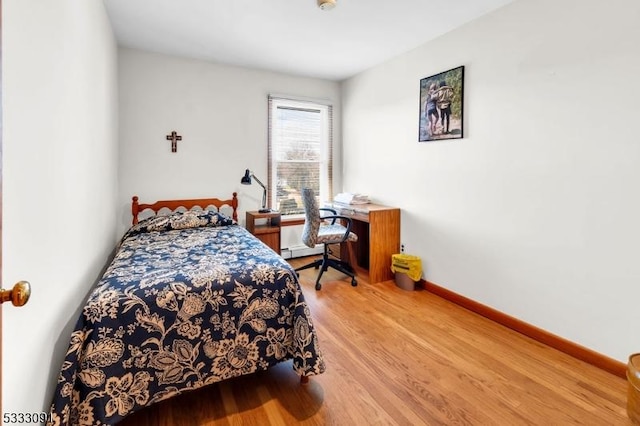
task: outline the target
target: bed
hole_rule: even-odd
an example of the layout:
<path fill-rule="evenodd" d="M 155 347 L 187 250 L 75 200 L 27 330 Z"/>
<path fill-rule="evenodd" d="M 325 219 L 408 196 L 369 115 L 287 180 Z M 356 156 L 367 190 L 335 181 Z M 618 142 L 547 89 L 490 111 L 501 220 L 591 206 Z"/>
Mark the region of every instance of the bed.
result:
<path fill-rule="evenodd" d="M 280 362 L 292 360 L 293 369 L 304 383 L 309 376 L 322 373 L 325 368 L 310 314 L 295 273 L 288 263 L 237 223 L 237 193 L 230 199 L 173 200 L 141 205 L 135 196 L 132 203 L 133 225 L 122 237 L 113 260 L 89 296 L 72 334 L 56 387 L 51 408 L 51 425 L 114 424 L 135 411 L 173 396 L 217 382 L 266 369 Z M 152 217 L 138 220 L 140 212 L 153 212 Z M 220 211 L 223 207 L 232 210 L 231 216 Z M 169 208 L 169 214 L 156 214 Z"/>

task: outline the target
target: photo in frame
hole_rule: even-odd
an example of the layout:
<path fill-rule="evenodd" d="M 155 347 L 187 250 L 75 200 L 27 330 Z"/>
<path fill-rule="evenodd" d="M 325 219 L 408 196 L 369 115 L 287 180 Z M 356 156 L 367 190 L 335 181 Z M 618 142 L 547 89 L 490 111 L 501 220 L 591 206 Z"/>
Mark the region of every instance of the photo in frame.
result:
<path fill-rule="evenodd" d="M 419 142 L 425 142 L 450 139 L 459 139 L 463 137 L 463 99 L 464 77 L 464 65 L 420 80 L 419 134 Z"/>

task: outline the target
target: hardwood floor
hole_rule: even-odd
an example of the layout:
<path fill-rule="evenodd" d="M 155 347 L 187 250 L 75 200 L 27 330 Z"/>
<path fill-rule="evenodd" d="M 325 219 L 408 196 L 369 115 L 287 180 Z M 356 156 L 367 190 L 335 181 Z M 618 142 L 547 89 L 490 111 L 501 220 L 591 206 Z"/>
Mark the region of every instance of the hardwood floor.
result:
<path fill-rule="evenodd" d="M 625 380 L 550 348 L 422 290 L 408 291 L 397 288 L 392 281 L 371 285 L 362 277 L 354 288 L 343 275 L 330 271 L 324 275 L 322 291 L 314 291 L 315 269 L 302 271 L 301 283 L 312 314 L 327 367 L 325 374 L 312 377 L 308 384 L 302 386 L 288 361 L 267 371 L 210 386 L 155 405 L 130 416 L 120 425 L 291 425 L 541 425 L 632 425 L 626 414 L 627 384 Z M 303 264 L 310 259 L 295 259 L 290 262 L 295 266 Z"/>

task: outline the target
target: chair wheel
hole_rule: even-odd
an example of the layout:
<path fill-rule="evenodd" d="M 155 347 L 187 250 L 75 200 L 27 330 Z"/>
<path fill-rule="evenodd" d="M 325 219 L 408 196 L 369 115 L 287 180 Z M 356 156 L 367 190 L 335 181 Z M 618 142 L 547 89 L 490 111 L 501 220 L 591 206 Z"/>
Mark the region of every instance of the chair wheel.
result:
<path fill-rule="evenodd" d="M 357 287 L 357 282 L 355 278 L 352 278 L 351 283 L 351 285 L 355 287 L 356 285 Z"/>
<path fill-rule="evenodd" d="M 315 268 L 316 270 L 319 269 L 319 265 L 315 265 Z"/>
<path fill-rule="evenodd" d="M 321 290 L 321 286 L 322 287 L 320 283 L 316 283 L 315 288 L 317 290 Z"/>
<path fill-rule="evenodd" d="M 299 272 L 296 272 L 296 275 L 299 279 L 300 275 Z"/>

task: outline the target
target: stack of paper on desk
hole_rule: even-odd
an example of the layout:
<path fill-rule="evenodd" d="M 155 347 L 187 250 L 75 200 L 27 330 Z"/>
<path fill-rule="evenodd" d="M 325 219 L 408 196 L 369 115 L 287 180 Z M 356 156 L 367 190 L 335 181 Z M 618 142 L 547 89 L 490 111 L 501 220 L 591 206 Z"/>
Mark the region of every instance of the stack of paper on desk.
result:
<path fill-rule="evenodd" d="M 334 201 L 338 203 L 349 205 L 356 204 L 365 204 L 370 203 L 369 197 L 367 195 L 352 193 L 340 193 L 335 196 Z"/>
<path fill-rule="evenodd" d="M 335 201 L 331 202 L 325 202 L 323 207 L 327 207 L 332 209 L 336 211 L 340 215 L 352 215 L 356 214 L 369 215 L 369 210 L 365 204 L 353 205 L 355 204 L 346 204 Z"/>

